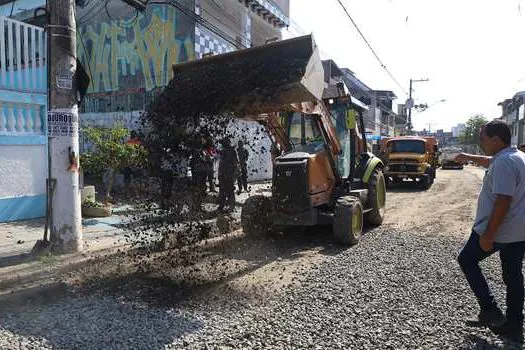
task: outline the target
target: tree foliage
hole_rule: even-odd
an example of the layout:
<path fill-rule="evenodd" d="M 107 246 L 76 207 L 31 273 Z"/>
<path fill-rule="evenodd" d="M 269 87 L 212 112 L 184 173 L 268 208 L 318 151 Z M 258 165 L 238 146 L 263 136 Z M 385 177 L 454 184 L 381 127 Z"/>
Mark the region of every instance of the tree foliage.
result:
<path fill-rule="evenodd" d="M 107 175 L 108 179 L 106 190 L 105 200 L 107 201 L 110 197 L 115 174 L 128 167 L 144 167 L 146 156 L 146 150 L 142 145 L 126 143 L 129 137 L 129 131 L 121 125 L 111 128 L 89 127 L 83 130 L 90 146 L 89 151 L 82 155 L 81 164 L 85 169 L 101 180 Z"/>
<path fill-rule="evenodd" d="M 482 127 L 488 122 L 486 118 L 481 114 L 476 114 L 478 115 L 471 116 L 467 122 L 465 127 L 465 131 L 460 135 L 460 143 L 467 145 L 478 145 L 480 140 L 479 139 L 479 133 Z"/>

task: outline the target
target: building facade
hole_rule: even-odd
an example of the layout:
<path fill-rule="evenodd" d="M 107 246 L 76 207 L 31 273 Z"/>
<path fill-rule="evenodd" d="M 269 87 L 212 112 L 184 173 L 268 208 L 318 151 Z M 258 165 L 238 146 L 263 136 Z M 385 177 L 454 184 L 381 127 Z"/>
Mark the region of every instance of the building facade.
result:
<path fill-rule="evenodd" d="M 518 92 L 511 98 L 507 99 L 503 101 L 498 104 L 502 108 L 502 112 L 501 119 L 505 121 L 509 126 L 511 130 L 512 136 L 511 142 L 512 146 L 517 146 L 525 143 L 525 92 Z"/>
<path fill-rule="evenodd" d="M 132 127 L 158 91 L 172 79 L 172 65 L 189 60 L 198 59 L 207 54 L 217 54 L 263 44 L 270 40 L 281 39 L 281 29 L 289 25 L 289 0 L 176 0 L 150 1 L 144 12 L 139 12 L 120 0 L 101 1 L 76 2 L 85 5 L 77 6 L 77 56 L 92 79 L 88 92 L 80 108 L 80 117 L 83 125 L 111 125 L 117 123 Z M 45 5 L 45 0 L 18 0 L 14 7 L 10 1 L 0 6 L 0 13 L 13 15 L 15 19 L 41 26 L 45 26 L 45 16 L 34 17 L 34 10 Z"/>
<path fill-rule="evenodd" d="M 77 2 L 77 56 L 91 78 L 91 83 L 80 107 L 81 128 L 89 125 L 108 126 L 119 123 L 129 128 L 135 128 L 141 114 L 156 95 L 172 78 L 172 65 L 178 63 L 199 58 L 208 53 L 216 54 L 262 44 L 270 40 L 278 40 L 282 29 L 289 24 L 289 0 L 225 0 L 221 1 L 203 0 L 150 1 L 144 12 L 138 12 L 120 0 Z M 47 6 L 45 0 L 19 0 L 1 3 L 0 14 L 33 25 L 13 24 L 10 30 L 18 35 L 12 42 L 14 52 L 20 55 L 17 60 L 0 54 L 1 86 L 5 99 L 0 99 L 0 174 L 2 178 L 0 185 L 0 222 L 42 216 L 45 210 L 47 169 L 46 104 L 47 99 L 45 57 L 45 36 L 42 29 L 46 23 L 45 14 L 35 17 L 35 9 Z M 0 28 L 6 40 L 10 25 L 2 20 Z M 33 38 L 36 32 L 41 33 L 42 40 Z M 255 165 L 267 160 L 251 159 Z M 17 179 L 17 186 L 6 179 Z M 258 125 L 250 125 L 251 130 L 257 130 Z M 32 46 L 26 50 L 24 43 Z M 13 65 L 5 64 L 8 59 Z"/>
<path fill-rule="evenodd" d="M 458 124 L 451 129 L 452 135 L 454 138 L 458 138 L 464 134 L 466 129 L 466 125 L 463 123 L 459 123 L 461 124 Z"/>
<path fill-rule="evenodd" d="M 11 221 L 44 216 L 46 206 L 47 150 L 46 123 L 47 98 L 46 53 L 45 33 L 41 28 L 0 16 L 0 222 Z"/>
<path fill-rule="evenodd" d="M 374 90 L 357 78 L 354 72 L 347 68 L 342 68 L 344 82 L 348 87 L 352 95 L 365 103 L 369 108 L 368 113 L 365 117 L 365 124 L 366 132 L 370 135 L 379 136 L 394 136 L 395 132 L 396 124 L 399 120 L 398 114 L 393 111 L 393 102 L 397 97 L 392 91 L 378 90 Z"/>

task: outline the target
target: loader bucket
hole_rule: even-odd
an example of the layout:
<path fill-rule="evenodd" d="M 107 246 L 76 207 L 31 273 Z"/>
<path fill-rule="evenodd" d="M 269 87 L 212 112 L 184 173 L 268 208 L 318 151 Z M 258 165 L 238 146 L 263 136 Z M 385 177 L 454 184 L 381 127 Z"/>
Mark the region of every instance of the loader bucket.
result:
<path fill-rule="evenodd" d="M 312 35 L 300 37 L 251 48 L 205 58 L 173 66 L 174 76 L 164 93 L 179 115 L 214 115 L 233 112 L 237 117 L 251 116 L 266 113 L 289 110 L 292 103 L 321 100 L 324 86 L 324 71 L 318 51 Z"/>

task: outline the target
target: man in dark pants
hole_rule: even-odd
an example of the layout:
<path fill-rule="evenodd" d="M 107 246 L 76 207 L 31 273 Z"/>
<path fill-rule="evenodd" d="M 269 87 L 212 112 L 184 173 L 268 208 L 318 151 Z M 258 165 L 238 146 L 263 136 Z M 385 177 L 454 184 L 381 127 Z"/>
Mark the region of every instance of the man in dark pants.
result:
<path fill-rule="evenodd" d="M 523 343 L 523 314 L 524 292 L 522 269 L 522 262 L 525 250 L 525 154 L 510 147 L 511 135 L 509 127 L 503 121 L 495 120 L 486 124 L 479 133 L 481 146 L 487 157 L 461 153 L 455 159 L 463 164 L 470 161 L 487 168 L 479 196 L 476 217 L 471 236 L 459 254 L 458 261 L 472 290 L 477 298 L 481 310 L 477 318 L 466 322 L 472 326 L 490 327 L 495 333 L 509 340 Z M 506 318 L 499 308 L 479 266 L 479 262 L 499 251 L 502 266 L 503 280 L 506 286 L 507 298 Z"/>
<path fill-rule="evenodd" d="M 242 140 L 238 141 L 237 153 L 239 164 L 238 181 L 238 190 L 237 194 L 240 194 L 243 190 L 248 193 L 247 174 L 247 163 L 249 155 L 248 149 L 244 148 L 244 144 Z"/>
<path fill-rule="evenodd" d="M 163 149 L 158 151 L 160 153 L 158 158 L 160 162 L 159 165 L 159 176 L 161 180 L 161 194 L 160 205 L 162 209 L 168 209 L 171 198 L 174 180 L 173 161 L 172 156 L 168 150 Z"/>
<path fill-rule="evenodd" d="M 224 139 L 222 142 L 222 148 L 220 152 L 220 156 L 218 173 L 219 179 L 219 211 L 222 211 L 227 204 L 230 210 L 233 210 L 235 206 L 235 178 L 237 173 L 238 161 L 237 154 L 229 139 Z"/>
<path fill-rule="evenodd" d="M 217 152 L 213 144 L 213 141 L 211 137 L 207 137 L 206 142 L 206 150 L 205 148 L 206 156 L 206 180 L 208 183 L 210 193 L 211 192 L 216 192 L 215 188 L 214 169 L 215 160 L 217 155 Z"/>
<path fill-rule="evenodd" d="M 190 164 L 192 173 L 193 184 L 194 188 L 194 209 L 198 211 L 202 211 L 202 204 L 206 195 L 207 164 L 207 155 L 205 149 L 205 142 L 204 138 L 201 138 L 199 143 L 195 147 L 194 151 L 192 155 Z"/>

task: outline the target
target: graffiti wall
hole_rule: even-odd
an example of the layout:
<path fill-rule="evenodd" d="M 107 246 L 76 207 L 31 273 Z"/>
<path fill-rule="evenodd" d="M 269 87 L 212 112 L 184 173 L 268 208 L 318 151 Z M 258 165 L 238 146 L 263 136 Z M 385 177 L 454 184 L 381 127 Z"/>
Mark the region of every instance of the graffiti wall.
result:
<path fill-rule="evenodd" d="M 88 90 L 87 105 L 97 109 L 104 104 L 103 110 L 92 110 L 88 112 L 107 112 L 122 109 L 122 106 L 107 106 L 107 102 L 101 102 L 111 96 L 125 96 L 124 100 L 130 100 L 130 95 L 142 94 L 166 85 L 172 77 L 171 65 L 194 58 L 195 23 L 171 5 L 159 4 L 150 4 L 145 13 L 138 13 L 120 1 L 112 0 L 97 11 L 92 8 L 79 11 L 77 46 L 77 54 L 93 81 Z M 194 6 L 192 1 L 180 1 L 188 8 Z M 145 101 L 139 100 L 139 105 Z"/>

